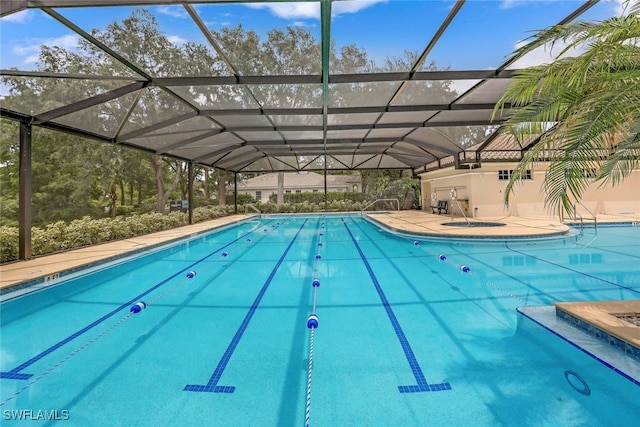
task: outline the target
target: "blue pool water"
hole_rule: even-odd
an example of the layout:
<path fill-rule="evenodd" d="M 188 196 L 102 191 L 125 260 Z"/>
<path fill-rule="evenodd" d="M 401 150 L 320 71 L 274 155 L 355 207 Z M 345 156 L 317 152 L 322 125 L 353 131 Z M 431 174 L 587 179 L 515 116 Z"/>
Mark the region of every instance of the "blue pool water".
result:
<path fill-rule="evenodd" d="M 627 300 L 640 298 L 640 227 L 601 227 L 577 235 L 545 240 L 482 241 L 432 240 L 390 234 L 359 216 L 329 216 L 263 217 L 126 259 L 116 265 L 82 272 L 42 291 L 9 299 L 1 304 L 1 406 L 3 424 L 53 425 L 104 426 L 126 425 L 157 426 L 295 426 L 308 424 L 316 426 L 488 426 L 505 425 L 602 426 L 637 425 L 640 420 L 640 378 L 620 374 L 516 311 L 518 307 L 548 306 L 557 301 Z M 307 321 L 315 303 L 320 326 L 313 331 L 313 348 Z M 130 314 L 130 307 L 141 300 L 148 306 L 139 313 Z M 579 393 L 584 381 L 591 394 Z M 311 286 L 316 277 L 322 285 Z"/>

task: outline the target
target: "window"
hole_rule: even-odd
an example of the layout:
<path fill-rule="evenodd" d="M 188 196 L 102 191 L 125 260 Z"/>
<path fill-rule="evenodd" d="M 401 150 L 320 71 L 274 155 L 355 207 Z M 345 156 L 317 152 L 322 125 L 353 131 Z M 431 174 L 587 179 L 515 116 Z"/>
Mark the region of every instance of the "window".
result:
<path fill-rule="evenodd" d="M 259 191 L 256 191 L 256 195 L 255 197 L 256 201 L 261 201 L 261 191 L 257 190 Z"/>
<path fill-rule="evenodd" d="M 301 190 L 297 190 L 294 192 L 298 193 L 301 193 Z"/>
<path fill-rule="evenodd" d="M 286 195 L 287 194 L 290 194 L 291 192 L 291 190 L 285 190 Z"/>
<path fill-rule="evenodd" d="M 514 170 L 499 170 L 498 173 L 498 180 L 501 181 L 510 180 L 510 179 L 514 172 Z M 524 173 L 521 179 L 522 180 L 532 180 L 532 174 L 531 170 L 527 169 Z"/>

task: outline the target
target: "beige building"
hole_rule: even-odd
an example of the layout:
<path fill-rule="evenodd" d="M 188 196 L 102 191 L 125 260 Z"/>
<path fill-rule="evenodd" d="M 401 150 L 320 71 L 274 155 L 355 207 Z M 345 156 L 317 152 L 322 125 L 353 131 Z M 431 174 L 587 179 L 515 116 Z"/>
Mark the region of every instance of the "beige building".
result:
<path fill-rule="evenodd" d="M 238 184 L 238 194 L 248 194 L 258 201 L 264 202 L 268 201 L 271 195 L 277 194 L 278 184 L 278 173 L 267 173 L 245 180 Z M 289 172 L 283 173 L 284 177 L 284 190 L 285 194 L 291 193 L 314 192 L 325 192 L 325 184 L 324 175 L 312 172 L 302 171 L 304 172 Z M 361 192 L 361 177 L 358 175 L 326 175 L 326 192 Z M 229 189 L 230 192 L 234 191 L 233 184 Z"/>
<path fill-rule="evenodd" d="M 532 165 L 525 178 L 515 185 L 508 207 L 504 203 L 505 193 L 510 175 L 517 165 L 517 160 L 509 161 L 519 149 L 515 149 L 503 141 L 495 141 L 492 146 L 486 147 L 476 155 L 468 155 L 473 151 L 467 150 L 466 160 L 460 162 L 456 165 L 453 157 L 440 162 L 439 166 L 419 174 L 421 181 L 422 205 L 424 210 L 428 210 L 440 200 L 447 200 L 449 204 L 449 212 L 460 215 L 458 206 L 451 199 L 451 190 L 455 189 L 457 201 L 467 216 L 475 218 L 508 216 L 531 217 L 550 216 L 552 211 L 545 206 L 542 185 L 549 163 L 541 162 Z M 586 218 L 592 215 L 605 215 L 635 218 L 640 214 L 640 170 L 636 169 L 620 184 L 613 186 L 596 182 L 584 193 L 581 203 L 575 205 L 579 215 Z"/>

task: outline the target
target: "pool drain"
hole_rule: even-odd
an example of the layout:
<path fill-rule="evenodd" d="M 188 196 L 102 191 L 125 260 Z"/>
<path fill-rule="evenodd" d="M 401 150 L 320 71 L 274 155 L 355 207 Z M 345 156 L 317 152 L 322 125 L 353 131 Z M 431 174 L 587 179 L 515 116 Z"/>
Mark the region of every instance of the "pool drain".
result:
<path fill-rule="evenodd" d="M 566 370 L 564 373 L 565 378 L 570 385 L 577 391 L 582 394 L 587 396 L 591 394 L 590 388 L 584 379 L 580 375 L 575 372 L 571 370 Z"/>

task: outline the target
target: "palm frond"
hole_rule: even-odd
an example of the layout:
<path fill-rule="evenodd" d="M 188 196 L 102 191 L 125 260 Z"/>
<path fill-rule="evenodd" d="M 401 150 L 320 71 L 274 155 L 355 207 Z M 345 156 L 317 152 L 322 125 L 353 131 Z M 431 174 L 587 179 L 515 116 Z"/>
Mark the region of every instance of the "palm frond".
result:
<path fill-rule="evenodd" d="M 640 116 L 640 6 L 633 4 L 630 15 L 611 18 L 601 22 L 579 22 L 547 28 L 529 39 L 529 43 L 512 53 L 515 60 L 542 46 L 553 47 L 563 44 L 558 57 L 578 48 L 584 50 L 579 56 L 557 59 L 551 63 L 518 71 L 514 76 L 514 81 L 497 104 L 494 113 L 509 103 L 514 111 L 498 132 L 519 138 L 529 138 L 536 133 L 541 136 L 523 155 L 508 185 L 504 200 L 507 204 L 515 185 L 531 165 L 541 160 L 551 161 L 543 185 L 546 207 L 572 211 L 572 201 L 579 200 L 595 179 L 604 182 L 619 183 L 640 163 L 638 133 Z"/>
<path fill-rule="evenodd" d="M 628 137 L 621 140 L 617 145 L 612 147 L 607 157 L 602 163 L 597 176 L 597 180 L 601 180 L 603 184 L 610 184 L 614 186 L 618 184 L 631 174 L 632 171 L 640 166 L 640 131 L 634 133 L 630 133 Z M 637 121 L 636 128 L 640 127 L 640 121 Z"/>

